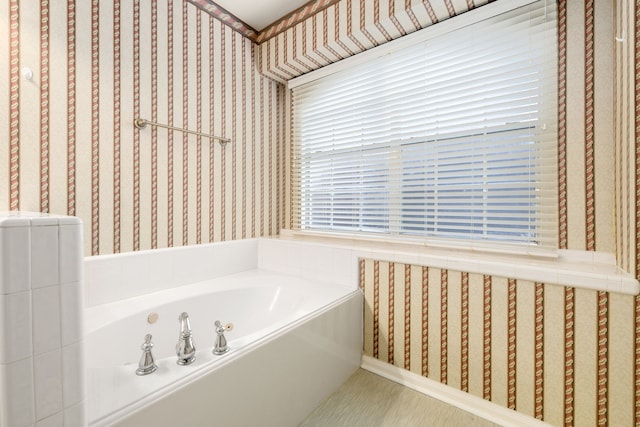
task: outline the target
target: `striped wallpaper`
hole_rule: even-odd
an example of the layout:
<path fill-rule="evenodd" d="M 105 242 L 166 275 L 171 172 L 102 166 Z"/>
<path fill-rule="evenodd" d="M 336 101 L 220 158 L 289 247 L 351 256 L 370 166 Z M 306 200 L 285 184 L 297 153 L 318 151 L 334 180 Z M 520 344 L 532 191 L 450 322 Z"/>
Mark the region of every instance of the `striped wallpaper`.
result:
<path fill-rule="evenodd" d="M 364 354 L 556 425 L 583 426 L 607 425 L 616 426 L 637 426 L 634 391 L 635 381 L 635 355 L 634 296 L 605 293 L 603 304 L 599 292 L 573 288 L 570 309 L 566 304 L 565 288 L 558 286 L 429 267 L 363 259 L 360 265 L 360 282 L 365 294 L 364 333 Z"/>
<path fill-rule="evenodd" d="M 616 227 L 618 264 L 625 270 L 640 278 L 640 210 L 637 205 L 640 200 L 640 180 L 638 174 L 640 170 L 640 117 L 638 113 L 640 98 L 640 1 L 620 0 L 617 6 L 615 39 L 616 67 L 615 139 L 616 143 L 615 169 L 616 191 Z M 640 296 L 636 296 L 633 301 L 633 307 L 635 339 L 632 347 L 634 351 L 634 371 L 628 374 L 633 377 L 634 383 L 635 406 L 634 419 L 636 425 L 640 425 Z"/>
<path fill-rule="evenodd" d="M 0 52 L 0 114 L 0 209 L 23 209 L 76 215 L 84 219 L 86 254 L 103 254 L 274 234 L 291 225 L 291 97 L 280 82 L 487 3 L 483 0 L 315 0 L 257 34 L 233 21 L 223 24 L 207 0 L 142 2 L 138 0 L 62 1 L 9 0 L 0 11 L 0 32 L 4 45 Z M 361 285 L 365 294 L 365 354 L 558 425 L 640 425 L 640 298 L 378 260 L 361 260 Z M 640 129 L 636 107 L 639 96 L 640 6 L 637 1 L 559 0 L 559 215 L 561 248 L 615 252 L 621 267 L 640 277 L 638 241 L 640 186 L 636 177 Z M 224 150 L 218 143 L 161 129 L 134 130 L 132 120 L 136 116 L 233 138 Z M 31 81 L 22 77 L 25 67 L 34 71 Z"/>
<path fill-rule="evenodd" d="M 636 111 L 637 102 L 640 98 L 640 62 L 636 56 L 640 42 L 640 20 L 637 16 L 639 8 L 636 2 L 629 0 L 621 0 L 618 5 L 616 17 L 615 47 L 616 59 L 615 67 L 617 71 L 616 78 L 615 130 L 616 152 L 615 160 L 616 216 L 617 253 L 620 266 L 626 271 L 634 273 L 640 278 L 640 263 L 635 262 L 640 253 L 637 249 L 640 218 L 636 207 L 640 186 L 636 179 L 640 158 L 636 154 L 640 146 L 639 136 L 640 120 Z"/>
<path fill-rule="evenodd" d="M 361 261 L 361 283 L 366 295 L 365 354 L 429 377 L 557 425 L 640 425 L 640 352 L 635 351 L 640 338 L 640 299 L 633 297 L 418 266 L 389 263 L 384 260 Z M 616 43 L 611 34 L 636 34 L 635 43 L 639 41 L 638 3 L 597 1 L 559 0 L 559 8 L 559 232 L 561 249 L 615 252 L 622 268 L 637 275 L 637 233 L 639 221 L 635 200 L 638 193 L 636 141 L 633 131 L 638 128 L 634 100 L 638 99 L 639 76 L 634 43 Z M 259 46 L 261 72 L 283 81 L 485 3 L 454 1 L 344 1 L 332 2 L 312 15 L 287 25 L 276 24 L 277 32 Z M 622 100 L 621 113 L 614 113 L 615 100 Z"/>
<path fill-rule="evenodd" d="M 283 225 L 283 185 L 286 125 L 284 104 L 288 96 L 284 86 L 257 73 L 254 59 L 256 44 L 187 1 L 173 0 L 144 1 L 136 0 L 49 1 L 12 0 L 0 7 L 0 100 L 0 165 L 0 210 L 27 210 L 76 215 L 84 220 L 85 254 L 91 255 L 210 242 L 275 234 Z M 137 117 L 231 138 L 233 142 L 223 149 L 217 142 L 155 127 L 137 131 L 131 121 Z M 29 81 L 22 76 L 27 67 L 34 75 Z"/>
<path fill-rule="evenodd" d="M 616 190 L 614 177 L 615 157 L 613 100 L 615 92 L 615 50 L 613 37 L 616 22 L 614 2 L 602 1 L 563 0 L 558 2 L 559 42 L 559 204 L 560 248 L 567 249 L 616 252 L 616 242 L 627 237 L 615 232 L 616 224 L 614 211 Z M 341 0 L 330 4 L 314 14 L 283 27 L 278 23 L 279 32 L 259 45 L 259 67 L 265 75 L 284 81 L 392 39 L 486 4 L 486 1 L 473 0 L 387 1 Z"/>
<path fill-rule="evenodd" d="M 257 36 L 257 41 L 261 43 L 259 52 L 259 66 L 263 74 L 281 82 L 353 55 L 391 40 L 434 24 L 488 3 L 488 0 L 321 0 L 315 0 L 297 11 L 268 27 Z"/>
<path fill-rule="evenodd" d="M 11 0 L 2 13 L 0 32 L 7 34 L 8 49 L 0 51 L 0 91 L 9 101 L 0 106 L 0 134 L 8 136 L 0 151 L 0 161 L 9 171 L 0 182 L 0 209 L 27 209 L 79 215 L 85 222 L 87 253 L 98 254 L 273 234 L 291 223 L 290 194 L 290 95 L 283 87 L 256 72 L 256 64 L 265 75 L 282 80 L 487 3 L 479 0 L 381 1 L 316 0 L 255 36 L 259 46 L 191 3 L 172 0 L 148 3 L 130 0 L 55 3 Z M 616 222 L 613 207 L 627 202 L 631 196 L 615 191 L 613 144 L 613 111 L 614 51 L 611 36 L 615 22 L 612 2 L 560 1 L 560 155 L 559 159 L 561 248 L 624 252 L 628 270 L 635 269 L 635 253 L 629 241 L 631 203 L 624 217 Z M 232 137 L 235 143 L 224 149 L 206 140 L 157 129 L 134 130 L 130 121 L 137 116 Z M 31 82 L 21 76 L 25 66 L 35 73 Z"/>

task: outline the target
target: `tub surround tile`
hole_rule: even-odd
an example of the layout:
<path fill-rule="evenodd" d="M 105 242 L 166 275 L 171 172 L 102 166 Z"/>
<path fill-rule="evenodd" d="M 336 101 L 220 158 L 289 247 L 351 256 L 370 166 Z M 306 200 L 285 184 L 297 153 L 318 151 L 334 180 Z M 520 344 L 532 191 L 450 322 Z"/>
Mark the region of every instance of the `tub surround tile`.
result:
<path fill-rule="evenodd" d="M 115 301 L 161 290 L 168 286 L 174 276 L 173 267 L 176 260 L 166 254 L 163 250 L 158 250 L 158 259 L 154 262 L 148 251 L 118 255 L 111 255 L 87 258 L 90 261 L 85 261 L 85 275 L 87 286 L 85 295 L 87 305 L 94 305 L 94 301 L 100 303 L 106 303 Z"/>
<path fill-rule="evenodd" d="M 468 271 L 468 269 L 476 267 L 478 261 L 475 259 L 449 259 L 446 263 L 446 269 L 458 271 Z M 507 277 L 513 277 L 513 274 L 507 274 Z M 512 268 L 515 272 L 515 265 Z M 511 269 L 509 270 L 511 273 Z"/>
<path fill-rule="evenodd" d="M 326 256 L 326 252 L 320 248 L 305 244 L 287 247 L 287 262 L 289 265 L 289 271 L 296 275 L 303 275 L 308 274 L 315 276 L 319 274 L 323 274 Z"/>
<path fill-rule="evenodd" d="M 41 420 L 63 410 L 62 393 L 63 388 L 62 361 L 62 351 L 58 349 L 34 357 L 33 365 L 34 373 L 35 402 L 36 418 Z"/>
<path fill-rule="evenodd" d="M 406 264 L 419 265 L 421 261 L 421 256 L 418 254 L 407 254 L 406 256 L 396 255 L 395 254 L 395 258 L 402 259 L 402 263 Z"/>
<path fill-rule="evenodd" d="M 26 358 L 19 361 L 8 364 L 0 364 L 0 384 L 1 388 L 0 393 L 0 425 L 15 427 L 21 427 L 32 426 L 35 421 L 35 408 L 33 382 L 33 358 Z"/>
<path fill-rule="evenodd" d="M 84 362 L 82 352 L 82 347 L 80 343 L 67 346 L 62 349 L 62 378 L 64 386 L 63 391 L 63 406 L 66 408 L 77 404 L 85 400 L 85 396 L 86 392 L 82 373 L 84 372 Z"/>
<path fill-rule="evenodd" d="M 77 245 L 77 242 L 81 240 L 82 229 L 80 224 L 61 224 L 59 227 L 59 267 L 60 283 L 67 283 L 78 282 L 82 280 L 82 258 L 83 260 L 82 248 Z"/>
<path fill-rule="evenodd" d="M 62 412 L 59 412 L 55 414 L 43 419 L 38 421 L 35 425 L 35 427 L 64 427 L 64 416 Z"/>
<path fill-rule="evenodd" d="M 8 222 L 0 222 L 0 294 L 9 294 L 14 292 L 29 291 L 31 284 L 30 245 L 30 229 L 28 226 L 10 227 L 5 226 Z"/>
<path fill-rule="evenodd" d="M 354 263 L 354 253 L 352 249 L 338 247 L 331 245 L 300 242 L 293 242 L 269 238 L 264 238 L 259 241 L 258 255 L 259 259 L 258 264 L 260 269 L 308 278 L 318 279 L 329 282 L 352 286 L 357 282 L 357 259 Z"/>
<path fill-rule="evenodd" d="M 5 364 L 11 363 L 27 357 L 31 356 L 33 352 L 32 337 L 32 321 L 31 298 L 30 292 L 20 292 L 7 295 L 0 295 L 0 363 Z"/>
<path fill-rule="evenodd" d="M 0 227 L 4 228 L 21 227 L 31 227 L 31 218 L 38 217 L 42 215 L 39 213 L 30 212 L 10 211 L 2 211 L 0 214 Z"/>
<path fill-rule="evenodd" d="M 482 252 L 472 247 L 461 247 L 457 249 L 420 245 L 395 241 L 381 242 L 376 240 L 335 238 L 303 234 L 284 229 L 279 237 L 261 238 L 260 266 L 266 268 L 273 268 L 281 272 L 292 271 L 304 275 L 296 266 L 302 252 L 312 254 L 314 250 L 309 250 L 309 245 L 328 246 L 335 248 L 350 249 L 356 258 L 377 260 L 390 262 L 425 266 L 487 275 L 542 282 L 548 284 L 636 295 L 640 293 L 640 282 L 630 275 L 617 267 L 615 256 L 607 252 L 568 250 L 558 250 L 552 253 L 538 254 L 510 253 L 497 250 Z M 264 255 L 264 251 L 271 251 L 276 248 L 282 254 L 286 254 L 286 262 L 276 259 L 276 255 Z M 301 265 L 308 265 L 302 260 Z"/>
<path fill-rule="evenodd" d="M 161 249 L 85 258 L 84 269 L 86 288 L 84 303 L 88 307 L 103 304 L 193 283 L 258 268 L 258 245 L 257 238 L 237 241 L 212 243 L 208 244 Z"/>
<path fill-rule="evenodd" d="M 591 251 L 583 251 L 567 249 L 563 250 L 563 254 L 562 256 L 566 259 L 572 260 L 576 262 L 589 263 L 594 263 L 594 256 L 595 252 Z M 600 259 L 607 259 L 601 256 Z"/>
<path fill-rule="evenodd" d="M 134 282 L 135 278 L 130 275 L 130 265 L 133 261 L 127 255 L 123 255 L 119 262 L 117 256 L 112 256 L 108 255 L 99 258 L 87 258 L 92 261 L 85 261 L 85 281 L 88 285 L 87 290 L 85 294 L 88 301 L 100 301 L 104 303 L 112 301 L 117 298 L 113 296 L 122 294 L 126 298 L 132 290 L 130 284 L 134 283 L 137 287 L 141 284 Z M 140 264 L 142 264 L 144 259 L 140 258 Z"/>
<path fill-rule="evenodd" d="M 546 283 L 558 283 L 559 279 L 559 274 L 558 270 L 534 265 L 522 264 L 518 264 L 516 267 L 516 276 L 525 280 L 529 280 L 541 282 Z"/>
<path fill-rule="evenodd" d="M 70 399 L 69 405 L 84 406 L 84 374 L 82 369 L 63 374 L 63 361 L 68 360 L 67 366 L 78 365 L 83 353 L 82 320 L 82 223 L 78 218 L 30 212 L 9 212 L 0 214 L 0 425 L 15 426 L 63 426 L 66 418 L 63 402 L 63 394 Z M 73 426 L 86 425 L 74 421 Z"/>
<path fill-rule="evenodd" d="M 86 414 L 86 405 L 85 401 L 84 401 L 76 405 L 69 407 L 65 407 L 64 416 L 64 427 L 72 427 L 83 426 L 87 425 Z"/>
<path fill-rule="evenodd" d="M 31 288 L 38 288 L 59 284 L 58 230 L 58 226 L 49 225 L 41 226 L 31 226 Z"/>
<path fill-rule="evenodd" d="M 222 242 L 218 244 L 208 245 L 201 251 L 196 247 L 190 247 L 188 251 L 184 251 L 181 255 L 190 258 L 185 264 L 187 272 L 180 264 L 176 263 L 175 268 L 176 275 L 182 276 L 186 274 L 192 282 L 200 281 L 205 279 L 219 277 L 255 268 L 257 264 L 256 245 L 255 240 L 244 241 Z"/>
<path fill-rule="evenodd" d="M 258 262 L 258 239 L 251 239 L 244 241 L 238 241 L 230 242 L 226 245 L 221 244 L 216 246 L 216 251 L 212 255 L 214 259 L 207 262 L 213 261 L 213 265 L 216 271 L 216 277 L 217 277 L 257 268 Z"/>
<path fill-rule="evenodd" d="M 607 277 L 599 277 L 595 275 L 591 274 L 581 274 L 577 272 L 571 271 L 562 270 L 557 272 L 558 282 L 563 283 L 573 283 L 579 281 L 581 284 L 581 288 L 598 290 L 599 289 L 608 289 L 607 281 Z"/>
<path fill-rule="evenodd" d="M 610 292 L 620 293 L 624 293 L 624 284 L 622 280 L 619 275 L 609 275 L 606 282 L 607 284 L 607 290 Z M 602 282 L 599 278 L 598 281 L 600 283 Z M 599 287 L 593 289 L 600 289 Z"/>
<path fill-rule="evenodd" d="M 208 276 L 208 273 L 213 273 L 212 263 L 216 263 L 216 255 L 218 255 L 215 245 L 211 246 L 207 245 L 203 247 L 184 247 L 175 252 L 174 264 L 174 278 L 189 283 L 197 282 Z M 146 255 L 153 263 L 153 255 L 147 253 Z"/>
<path fill-rule="evenodd" d="M 431 266 L 435 268 L 440 268 L 444 269 L 448 268 L 448 259 L 444 256 L 440 256 L 432 254 L 423 254 L 420 258 L 420 263 L 416 265 L 422 265 Z M 362 258 L 377 259 L 381 259 L 379 253 L 374 252 L 367 257 Z M 466 261 L 469 261 L 470 265 L 477 265 L 477 260 L 470 258 Z M 400 256 L 398 262 L 404 262 L 404 257 Z"/>
<path fill-rule="evenodd" d="M 570 262 L 574 262 L 584 264 L 604 264 L 615 265 L 616 261 L 615 254 L 606 252 L 573 250 L 571 249 L 564 249 L 559 251 L 559 257 L 564 260 Z"/>
<path fill-rule="evenodd" d="M 340 248 L 331 249 L 331 252 L 327 261 L 330 268 L 327 270 L 331 272 L 331 281 L 347 285 L 356 283 L 358 282 L 357 275 L 358 268 L 357 270 L 358 263 L 354 261 L 353 252 L 354 251 Z"/>
<path fill-rule="evenodd" d="M 29 219 L 31 227 L 51 226 L 55 226 L 57 227 L 60 223 L 60 219 L 65 217 L 59 215 L 51 214 L 40 212 L 22 212 L 21 216 Z M 74 218 L 72 217 L 66 217 L 69 218 Z"/>
<path fill-rule="evenodd" d="M 61 344 L 61 317 L 60 290 L 60 286 L 50 286 L 45 288 L 35 289 L 32 292 L 33 332 L 33 353 L 36 355 L 60 348 Z"/>
<path fill-rule="evenodd" d="M 288 264 L 287 259 L 287 245 L 275 239 L 261 239 L 259 243 L 259 261 L 258 259 L 259 268 L 276 272 L 280 272 L 286 270 Z"/>
<path fill-rule="evenodd" d="M 61 329 L 61 345 L 65 346 L 79 342 L 83 339 L 83 322 L 78 321 L 78 313 L 83 313 L 83 308 L 82 287 L 80 283 L 67 283 L 60 285 Z"/>
<path fill-rule="evenodd" d="M 135 257 L 132 258 L 134 262 L 130 266 L 131 272 L 137 281 L 143 280 L 143 283 L 148 282 L 147 287 L 152 291 L 160 289 L 164 289 L 169 286 L 176 275 L 174 270 L 175 264 L 174 254 L 169 251 L 163 250 L 159 250 L 156 258 L 152 257 L 150 252 L 145 252 L 140 260 Z M 141 273 L 140 269 L 145 269 Z"/>

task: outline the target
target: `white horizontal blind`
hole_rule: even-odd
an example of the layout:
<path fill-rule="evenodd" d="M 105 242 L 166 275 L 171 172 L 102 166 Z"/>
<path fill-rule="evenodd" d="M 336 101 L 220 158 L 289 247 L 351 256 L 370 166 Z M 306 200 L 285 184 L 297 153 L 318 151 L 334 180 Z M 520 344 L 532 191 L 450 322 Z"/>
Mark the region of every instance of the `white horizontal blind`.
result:
<path fill-rule="evenodd" d="M 557 247 L 557 54 L 555 1 L 541 1 L 498 15 L 294 88 L 294 112 L 295 174 L 294 191 L 295 227 L 302 230 L 387 234 L 396 237 L 428 239 L 447 239 L 513 243 Z"/>

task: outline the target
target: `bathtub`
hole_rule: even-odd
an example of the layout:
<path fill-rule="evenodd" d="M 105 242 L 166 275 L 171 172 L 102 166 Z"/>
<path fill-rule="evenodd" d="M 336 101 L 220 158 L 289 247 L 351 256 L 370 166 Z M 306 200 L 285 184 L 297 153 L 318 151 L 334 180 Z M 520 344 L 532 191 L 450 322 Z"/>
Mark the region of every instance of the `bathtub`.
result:
<path fill-rule="evenodd" d="M 360 366 L 362 346 L 362 296 L 360 291 L 350 287 L 256 269 L 85 309 L 85 331 L 88 421 L 91 426 L 187 425 L 191 427 L 216 425 L 227 426 L 295 426 L 319 403 L 351 375 Z M 189 313 L 194 343 L 197 349 L 195 362 L 187 366 L 177 365 L 175 349 L 179 333 L 178 315 L 183 312 Z M 153 354 L 158 368 L 155 373 L 138 377 L 135 373 L 142 352 L 140 348 L 146 334 L 152 334 Z M 231 350 L 222 356 L 212 355 L 216 320 L 234 325 L 225 335 Z"/>

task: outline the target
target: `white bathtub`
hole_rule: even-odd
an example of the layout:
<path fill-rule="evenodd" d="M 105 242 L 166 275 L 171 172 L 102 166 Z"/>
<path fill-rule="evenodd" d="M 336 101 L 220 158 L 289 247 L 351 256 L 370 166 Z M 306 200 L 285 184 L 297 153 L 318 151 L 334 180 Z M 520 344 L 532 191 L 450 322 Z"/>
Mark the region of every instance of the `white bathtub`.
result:
<path fill-rule="evenodd" d="M 91 426 L 187 425 L 191 427 L 216 425 L 227 426 L 295 426 L 325 397 L 333 391 L 357 369 L 361 361 L 362 339 L 362 295 L 354 288 L 257 270 L 244 272 L 85 309 L 87 393 L 88 418 Z M 189 313 L 197 354 L 195 363 L 187 366 L 177 366 L 175 351 L 179 330 L 178 316 L 183 311 Z M 135 375 L 141 353 L 140 347 L 147 332 L 153 335 L 153 352 L 158 368 L 153 374 L 142 376 Z M 226 335 L 231 350 L 221 357 L 211 354 L 215 339 L 214 324 L 215 320 L 235 325 Z M 147 321 L 150 313 L 157 313 L 157 321 L 152 324 Z"/>

